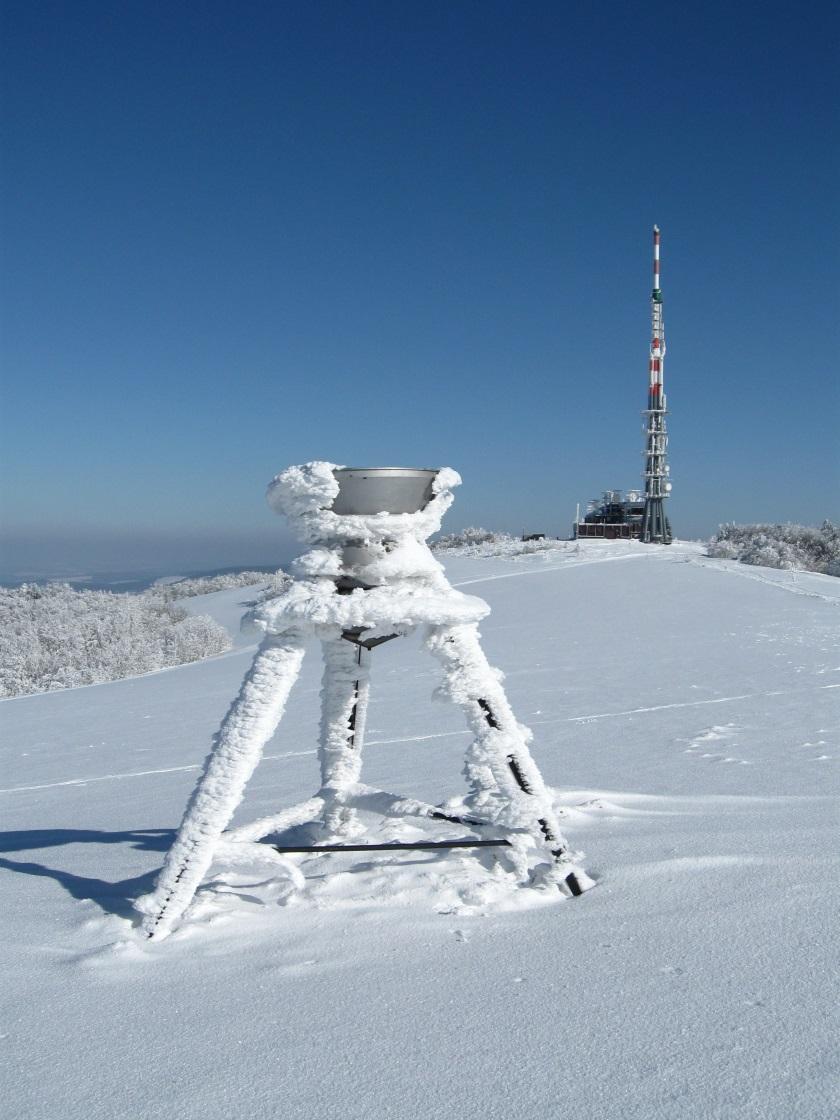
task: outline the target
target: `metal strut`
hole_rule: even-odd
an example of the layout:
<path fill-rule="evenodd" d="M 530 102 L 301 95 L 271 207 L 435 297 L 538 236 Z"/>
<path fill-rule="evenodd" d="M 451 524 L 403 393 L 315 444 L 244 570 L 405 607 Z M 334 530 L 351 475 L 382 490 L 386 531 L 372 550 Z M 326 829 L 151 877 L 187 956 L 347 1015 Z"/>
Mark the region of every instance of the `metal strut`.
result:
<path fill-rule="evenodd" d="M 331 844 L 300 846 L 290 846 L 272 845 L 275 851 L 282 853 L 298 853 L 382 851 L 401 850 L 423 850 L 511 846 L 509 841 L 505 839 L 486 840 L 475 838 L 465 838 L 446 841 L 401 842 L 350 844 Z"/>

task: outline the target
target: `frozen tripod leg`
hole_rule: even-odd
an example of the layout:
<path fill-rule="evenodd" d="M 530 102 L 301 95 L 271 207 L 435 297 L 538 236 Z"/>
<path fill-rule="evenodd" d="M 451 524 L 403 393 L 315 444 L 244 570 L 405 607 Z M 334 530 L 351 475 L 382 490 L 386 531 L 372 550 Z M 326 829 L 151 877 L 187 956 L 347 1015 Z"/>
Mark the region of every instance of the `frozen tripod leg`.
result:
<path fill-rule="evenodd" d="M 345 638 L 323 640 L 324 672 L 321 699 L 320 767 L 322 787 L 319 794 L 325 801 L 323 819 L 328 841 L 352 835 L 356 813 L 346 800 L 360 778 L 370 676 L 370 651 L 362 645 Z"/>
<path fill-rule="evenodd" d="M 299 673 L 304 654 L 303 636 L 294 630 L 264 640 L 242 685 L 222 724 L 203 774 L 189 802 L 175 840 L 168 854 L 154 891 L 138 902 L 137 907 L 144 915 L 142 926 L 149 938 L 164 937 L 187 908 L 211 863 L 218 841 L 240 802 L 247 784 L 260 759 L 265 744 L 270 738 L 283 714 L 289 693 Z"/>
<path fill-rule="evenodd" d="M 548 873 L 532 873 L 533 882 L 554 882 L 575 897 L 594 884 L 584 871 L 577 867 L 560 830 L 555 811 L 539 770 L 534 762 L 527 745 L 529 733 L 517 723 L 499 679 L 499 675 L 489 664 L 481 646 L 476 623 L 432 628 L 428 641 L 429 650 L 443 663 L 447 695 L 463 708 L 474 739 L 467 753 L 466 772 L 471 788 L 471 801 L 480 813 L 482 804 L 503 802 L 508 823 L 519 818 L 548 856 L 550 867 Z"/>

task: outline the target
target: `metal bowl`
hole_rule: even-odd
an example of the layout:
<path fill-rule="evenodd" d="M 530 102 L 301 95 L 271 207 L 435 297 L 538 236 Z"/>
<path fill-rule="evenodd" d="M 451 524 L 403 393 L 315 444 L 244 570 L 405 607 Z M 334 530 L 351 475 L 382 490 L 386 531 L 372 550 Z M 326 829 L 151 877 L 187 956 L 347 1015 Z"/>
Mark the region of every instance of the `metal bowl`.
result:
<path fill-rule="evenodd" d="M 423 469 L 388 467 L 372 468 L 347 468 L 337 469 L 334 474 L 341 488 L 331 508 L 336 513 L 346 515 L 367 515 L 381 513 L 399 514 L 417 512 L 425 507 L 432 498 L 432 483 L 439 469 Z"/>

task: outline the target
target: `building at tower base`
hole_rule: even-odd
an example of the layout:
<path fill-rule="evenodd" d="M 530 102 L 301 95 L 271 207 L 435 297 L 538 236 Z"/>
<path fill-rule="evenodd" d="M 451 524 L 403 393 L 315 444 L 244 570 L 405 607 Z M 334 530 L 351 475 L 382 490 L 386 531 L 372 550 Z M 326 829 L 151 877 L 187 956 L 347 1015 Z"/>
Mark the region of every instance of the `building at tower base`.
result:
<path fill-rule="evenodd" d="M 594 499 L 589 502 L 583 518 L 578 517 L 573 527 L 573 539 L 640 539 L 644 510 L 644 502 L 640 490 L 628 490 L 624 495 L 621 490 L 609 490 L 604 492 L 602 499 Z"/>

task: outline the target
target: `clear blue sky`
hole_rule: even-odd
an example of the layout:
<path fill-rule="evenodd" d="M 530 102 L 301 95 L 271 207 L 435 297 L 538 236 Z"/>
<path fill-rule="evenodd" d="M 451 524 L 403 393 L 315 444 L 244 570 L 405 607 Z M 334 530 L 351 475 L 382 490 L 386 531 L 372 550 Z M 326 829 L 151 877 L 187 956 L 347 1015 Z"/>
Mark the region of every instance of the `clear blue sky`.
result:
<path fill-rule="evenodd" d="M 674 527 L 679 536 L 708 534 L 719 521 L 840 519 L 838 352 L 838 7 L 828 3 L 581 4 L 469 2 L 145 3 L 3 3 L 2 479 L 7 565 L 32 567 L 262 564 L 289 553 L 278 522 L 263 503 L 264 483 L 285 464 L 321 457 L 350 464 L 453 465 L 465 478 L 448 523 L 566 533 L 577 500 L 639 483 L 649 324 L 650 226 L 662 226 Z"/>

